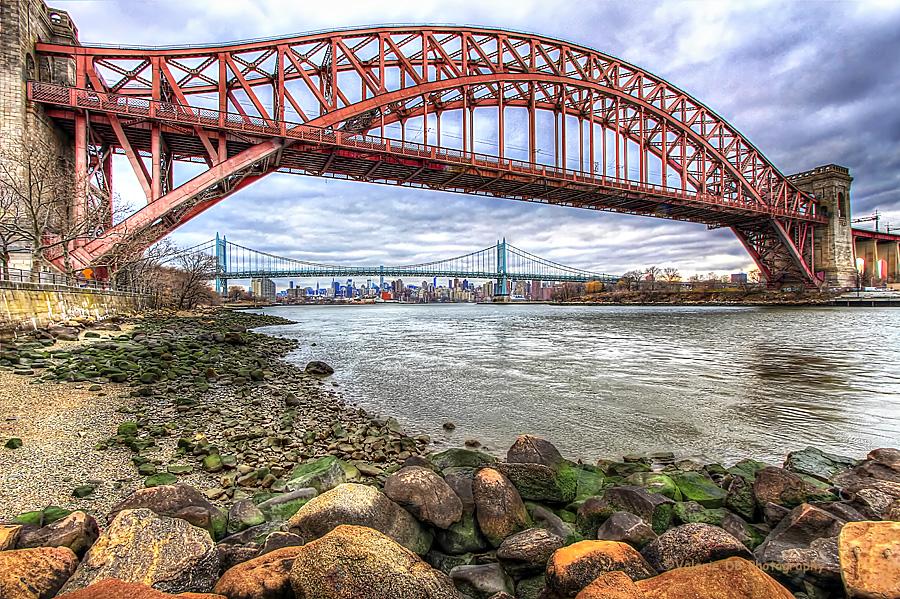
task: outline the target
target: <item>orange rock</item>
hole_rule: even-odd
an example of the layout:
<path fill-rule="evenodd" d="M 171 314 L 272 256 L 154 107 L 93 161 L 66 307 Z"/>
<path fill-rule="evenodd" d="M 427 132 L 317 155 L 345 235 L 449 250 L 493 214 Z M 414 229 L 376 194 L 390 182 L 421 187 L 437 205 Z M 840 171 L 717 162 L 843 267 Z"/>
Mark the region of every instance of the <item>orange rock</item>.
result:
<path fill-rule="evenodd" d="M 879 522 L 849 522 L 842 528 L 839 538 L 839 556 L 844 587 L 849 597 L 860 597 L 881 599 L 900 597 L 900 522 L 887 521 Z"/>
<path fill-rule="evenodd" d="M 793 599 L 793 595 L 786 589 L 750 561 L 737 557 L 732 557 L 727 559 L 701 565 L 674 569 L 658 576 L 635 583 L 645 599 L 689 599 L 704 598 L 727 599 Z"/>
<path fill-rule="evenodd" d="M 56 599 L 170 599 L 174 598 L 181 599 L 227 599 L 221 595 L 202 593 L 183 593 L 174 595 L 163 592 L 142 584 L 122 581 L 117 579 L 107 579 L 79 590 L 61 595 Z"/>
<path fill-rule="evenodd" d="M 294 595 L 290 584 L 290 572 L 297 554 L 301 550 L 301 546 L 292 546 L 275 550 L 237 565 L 226 571 L 215 586 L 214 591 L 231 599 L 293 599 Z"/>
<path fill-rule="evenodd" d="M 66 581 L 74 572 L 78 563 L 76 555 L 66 547 L 39 548 L 5 551 L 0 552 L 0 596 L 4 599 L 43 599 L 55 596 Z"/>
<path fill-rule="evenodd" d="M 551 557 L 546 568 L 546 586 L 552 595 L 560 597 L 573 597 L 602 574 L 615 571 L 622 571 L 634 581 L 654 576 L 655 572 L 641 555 L 628 544 L 616 541 L 586 540 L 558 549 Z"/>
<path fill-rule="evenodd" d="M 526 528 L 527 524 L 527 512 L 519 493 L 507 477 L 494 468 L 482 468 L 475 473 L 472 487 L 478 525 L 487 540 L 495 547 L 499 547 L 505 538 Z"/>
<path fill-rule="evenodd" d="M 640 591 L 632 580 L 625 573 L 616 571 L 603 574 L 582 590 L 576 597 L 576 599 L 644 599 L 644 595 Z"/>
<path fill-rule="evenodd" d="M 20 525 L 12 525 L 0 524 L 0 551 L 11 550 L 15 548 L 20 532 L 24 528 Z"/>

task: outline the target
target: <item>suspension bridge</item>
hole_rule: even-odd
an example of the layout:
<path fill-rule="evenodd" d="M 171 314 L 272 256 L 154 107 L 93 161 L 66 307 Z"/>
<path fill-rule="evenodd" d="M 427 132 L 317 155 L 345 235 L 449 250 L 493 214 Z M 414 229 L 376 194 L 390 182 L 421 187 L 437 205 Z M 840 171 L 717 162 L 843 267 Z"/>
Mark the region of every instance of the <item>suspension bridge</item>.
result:
<path fill-rule="evenodd" d="M 182 251 L 208 254 L 215 257 L 215 279 L 217 292 L 224 294 L 227 290 L 229 280 L 264 278 L 292 278 L 311 279 L 327 277 L 344 278 L 378 277 L 382 288 L 385 277 L 391 278 L 424 279 L 438 277 L 495 280 L 497 295 L 509 295 L 509 281 L 579 282 L 598 281 L 614 284 L 619 277 L 564 265 L 535 255 L 510 244 L 504 239 L 489 247 L 462 255 L 423 263 L 396 266 L 384 265 L 372 265 L 368 266 L 325 264 L 281 256 L 253 249 L 229 241 L 218 233 L 215 238 Z"/>

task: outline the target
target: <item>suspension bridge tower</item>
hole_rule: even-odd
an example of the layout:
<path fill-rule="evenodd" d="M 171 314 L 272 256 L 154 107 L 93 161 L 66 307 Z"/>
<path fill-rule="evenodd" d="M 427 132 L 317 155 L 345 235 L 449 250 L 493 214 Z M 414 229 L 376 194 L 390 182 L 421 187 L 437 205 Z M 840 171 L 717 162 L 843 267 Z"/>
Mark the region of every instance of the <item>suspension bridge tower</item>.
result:
<path fill-rule="evenodd" d="M 502 241 L 497 241 L 497 257 L 496 261 L 497 267 L 497 275 L 495 287 L 495 297 L 499 297 L 504 298 L 510 295 L 508 287 L 509 283 L 507 264 L 507 243 L 504 236 Z"/>

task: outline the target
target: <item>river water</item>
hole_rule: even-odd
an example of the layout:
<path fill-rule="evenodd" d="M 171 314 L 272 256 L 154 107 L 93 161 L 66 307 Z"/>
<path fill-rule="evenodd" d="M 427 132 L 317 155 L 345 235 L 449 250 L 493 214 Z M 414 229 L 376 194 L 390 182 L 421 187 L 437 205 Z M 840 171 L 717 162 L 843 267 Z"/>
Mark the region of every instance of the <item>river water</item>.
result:
<path fill-rule="evenodd" d="M 409 432 L 430 434 L 437 445 L 461 445 L 467 439 L 477 439 L 496 452 L 504 452 L 518 434 L 528 432 L 549 438 L 568 457 L 592 460 L 635 452 L 665 450 L 729 463 L 748 456 L 780 464 L 787 452 L 809 445 L 857 457 L 876 447 L 900 445 L 900 310 L 849 308 L 657 307 L 513 305 L 384 305 L 272 307 L 261 311 L 293 320 L 296 324 L 262 328 L 266 333 L 298 339 L 302 344 L 288 359 L 302 366 L 311 358 L 329 362 L 348 401 L 385 416 L 395 416 Z M 441 425 L 449 420 L 458 426 L 453 433 L 442 432 Z"/>

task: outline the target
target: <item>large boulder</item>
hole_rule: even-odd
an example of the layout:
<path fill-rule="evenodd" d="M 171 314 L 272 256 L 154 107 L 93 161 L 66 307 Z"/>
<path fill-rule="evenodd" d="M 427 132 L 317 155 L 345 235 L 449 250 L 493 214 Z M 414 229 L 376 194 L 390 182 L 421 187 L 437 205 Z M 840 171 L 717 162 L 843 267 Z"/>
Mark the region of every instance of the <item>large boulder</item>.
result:
<path fill-rule="evenodd" d="M 656 534 L 650 526 L 639 517 L 629 512 L 620 511 L 612 514 L 599 528 L 596 535 L 598 540 L 605 540 L 625 542 L 639 550 L 657 538 Z"/>
<path fill-rule="evenodd" d="M 329 376 L 334 373 L 334 369 L 328 364 L 322 361 L 311 361 L 306 364 L 305 371 L 308 374 L 316 376 Z"/>
<path fill-rule="evenodd" d="M 676 502 L 673 510 L 673 514 L 676 521 L 683 524 L 690 523 L 701 523 L 710 524 L 716 526 L 721 526 L 723 520 L 730 512 L 724 508 L 707 508 L 694 501 Z"/>
<path fill-rule="evenodd" d="M 384 492 L 387 497 L 406 509 L 421 521 L 445 530 L 461 519 L 463 512 L 462 501 L 445 481 L 431 470 L 423 467 L 408 466 L 389 476 L 384 483 Z"/>
<path fill-rule="evenodd" d="M 0 524 L 0 551 L 3 551 L 15 549 L 20 535 L 24 527 L 19 524 Z"/>
<path fill-rule="evenodd" d="M 228 512 L 227 532 L 234 533 L 242 531 L 252 527 L 260 525 L 266 522 L 265 515 L 253 501 L 249 499 L 244 499 L 236 502 L 232 505 Z"/>
<path fill-rule="evenodd" d="M 444 552 L 455 555 L 475 552 L 476 553 L 488 550 L 489 544 L 481 533 L 476 523 L 475 514 L 466 512 L 462 516 L 459 522 L 454 523 L 448 529 L 438 529 L 434 530 L 435 543 Z"/>
<path fill-rule="evenodd" d="M 758 561 L 776 568 L 780 567 L 786 560 L 784 553 L 794 550 L 808 548 L 813 541 L 820 538 L 834 537 L 838 535 L 845 522 L 826 511 L 808 504 L 802 504 L 795 508 L 774 527 L 765 540 L 754 552 Z"/>
<path fill-rule="evenodd" d="M 299 545 L 275 550 L 237 565 L 227 570 L 215 585 L 214 592 L 225 596 L 229 599 L 294 599 L 290 579 L 290 573 L 296 556 L 300 549 Z"/>
<path fill-rule="evenodd" d="M 430 461 L 434 466 L 436 470 L 441 471 L 453 468 L 478 468 L 496 463 L 497 459 L 489 454 L 479 451 L 460 448 L 452 448 L 429 456 Z"/>
<path fill-rule="evenodd" d="M 859 460 L 824 452 L 814 447 L 807 447 L 802 450 L 788 453 L 783 468 L 792 472 L 809 476 L 825 482 L 830 481 L 836 474 L 853 468 L 859 464 Z"/>
<path fill-rule="evenodd" d="M 900 482 L 893 482 L 869 477 L 864 478 L 858 478 L 849 484 L 842 485 L 841 494 L 849 500 L 850 505 L 871 520 L 888 519 L 891 507 L 900 497 Z"/>
<path fill-rule="evenodd" d="M 727 487 L 724 503 L 724 507 L 748 520 L 754 520 L 758 510 L 751 482 L 741 476 L 734 476 Z"/>
<path fill-rule="evenodd" d="M 493 599 L 499 593 L 510 594 L 514 592 L 514 584 L 499 563 L 483 564 L 462 565 L 452 568 L 449 575 L 457 589 L 466 595 L 475 599 Z"/>
<path fill-rule="evenodd" d="M 853 522 L 845 525 L 840 532 L 838 546 L 841 571 L 844 587 L 849 597 L 883 597 L 900 596 L 900 522 Z"/>
<path fill-rule="evenodd" d="M 314 488 L 319 494 L 329 490 L 347 481 L 346 474 L 338 459 L 333 456 L 327 456 L 322 458 L 301 464 L 294 468 L 292 472 L 286 476 L 286 489 L 290 491 L 307 488 Z"/>
<path fill-rule="evenodd" d="M 480 530 L 492 546 L 498 547 L 506 537 L 525 528 L 527 524 L 527 511 L 517 490 L 503 474 L 494 468 L 482 468 L 476 472 L 473 481 L 473 497 L 476 507 L 476 517 Z"/>
<path fill-rule="evenodd" d="M 522 498 L 528 500 L 555 503 L 569 503 L 575 499 L 577 490 L 578 476 L 575 468 L 566 464 L 561 464 L 556 467 L 551 467 L 537 463 L 499 463 L 494 467 L 508 478 L 516 488 Z"/>
<path fill-rule="evenodd" d="M 224 536 L 227 518 L 224 512 L 209 502 L 203 494 L 193 487 L 182 484 L 176 485 L 163 485 L 140 489 L 111 508 L 110 521 L 122 510 L 148 509 L 158 515 L 185 520 L 193 525 L 207 530 L 215 539 Z"/>
<path fill-rule="evenodd" d="M 756 473 L 756 477 L 753 483 L 753 493 L 757 503 L 761 506 L 768 502 L 791 508 L 806 502 L 815 501 L 825 501 L 835 498 L 832 494 L 811 484 L 796 474 L 785 469 L 773 467 L 765 467 Z"/>
<path fill-rule="evenodd" d="M 498 548 L 496 555 L 505 570 L 518 579 L 544 570 L 549 559 L 555 551 L 564 546 L 564 539 L 542 528 L 531 528 L 507 537 Z"/>
<path fill-rule="evenodd" d="M 656 472 L 636 472 L 626 477 L 624 482 L 630 485 L 640 486 L 652 493 L 657 493 L 679 502 L 682 498 L 681 493 L 674 481 L 671 477 L 665 474 Z"/>
<path fill-rule="evenodd" d="M 507 452 L 507 462 L 512 463 L 526 463 L 541 464 L 548 467 L 555 468 L 564 461 L 559 451 L 548 441 L 540 437 L 531 435 L 520 435 Z"/>
<path fill-rule="evenodd" d="M 598 541 L 586 540 L 561 548 L 554 553 L 548 563 L 546 571 L 546 586 L 552 597 L 564 598 L 573 597 L 600 575 L 607 572 L 622 571 L 633 580 L 637 580 L 653 576 L 657 573 L 637 551 L 627 544 L 613 541 Z"/>
<path fill-rule="evenodd" d="M 719 527 L 700 523 L 691 523 L 682 525 L 666 531 L 642 550 L 642 554 L 653 568 L 661 572 L 670 570 L 684 566 L 715 561 L 735 556 L 749 559 L 753 556 L 740 541 Z"/>
<path fill-rule="evenodd" d="M 450 578 L 428 565 L 415 554 L 378 531 L 364 527 L 343 525 L 335 528 L 322 537 L 299 548 L 291 570 L 290 579 L 296 599 L 354 599 L 358 597 L 369 599 L 458 599 L 458 594 Z"/>
<path fill-rule="evenodd" d="M 207 532 L 191 525 L 183 519 L 159 516 L 147 509 L 121 510 L 87 553 L 73 576 L 67 582 L 63 590 L 67 592 L 84 588 L 100 580 L 111 578 L 146 584 L 164 592 L 208 592 L 215 583 L 219 570 L 219 559 L 216 545 Z"/>
<path fill-rule="evenodd" d="M 55 596 L 66 581 L 75 572 L 78 562 L 76 555 L 67 547 L 47 547 L 4 551 L 0 552 L 0 596 L 4 599 L 49 599 Z"/>
<path fill-rule="evenodd" d="M 416 519 L 378 490 L 370 486 L 351 483 L 345 483 L 310 500 L 293 515 L 288 522 L 289 531 L 307 540 L 320 538 L 341 524 L 345 524 L 369 527 L 385 534 L 407 548 L 420 555 L 426 554 L 431 544 L 432 538 L 430 533 L 423 529 Z"/>
<path fill-rule="evenodd" d="M 80 556 L 86 552 L 99 536 L 99 530 L 96 520 L 91 516 L 82 511 L 73 512 L 65 517 L 41 528 L 27 528 L 22 531 L 17 544 L 17 548 L 54 547 L 67 547 Z"/>
<path fill-rule="evenodd" d="M 58 599 L 189 599 L 230 599 L 222 595 L 207 593 L 185 593 L 171 594 L 160 591 L 143 584 L 122 581 L 115 579 L 107 579 L 93 584 L 88 587 L 59 596 Z"/>
<path fill-rule="evenodd" d="M 674 569 L 655 577 L 635 582 L 644 599 L 689 599 L 704 598 L 727 599 L 793 599 L 793 595 L 776 581 L 751 562 L 739 557 L 732 557 L 720 561 L 687 567 Z"/>
<path fill-rule="evenodd" d="M 602 574 L 576 595 L 576 599 L 644 599 L 644 595 L 640 591 L 632 580 L 623 572 L 615 571 Z"/>

